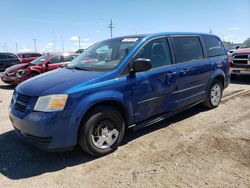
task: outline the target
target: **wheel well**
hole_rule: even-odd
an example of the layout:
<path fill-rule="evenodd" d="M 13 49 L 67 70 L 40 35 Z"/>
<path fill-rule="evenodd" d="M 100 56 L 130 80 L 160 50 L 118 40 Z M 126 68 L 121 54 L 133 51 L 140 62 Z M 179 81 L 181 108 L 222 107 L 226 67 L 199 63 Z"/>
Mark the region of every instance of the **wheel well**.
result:
<path fill-rule="evenodd" d="M 221 82 L 221 83 L 224 89 L 224 77 L 222 76 L 218 76 L 214 78 L 218 80 Z"/>
<path fill-rule="evenodd" d="M 109 106 L 114 108 L 120 112 L 123 117 L 125 122 L 125 126 L 127 127 L 128 123 L 128 113 L 124 106 L 120 102 L 113 100 L 108 100 L 106 101 L 100 102 L 96 104 L 89 108 L 85 114 L 82 118 L 82 119 L 81 123 L 87 115 L 95 108 L 98 106 Z"/>
<path fill-rule="evenodd" d="M 40 74 L 40 72 L 33 70 L 30 72 L 30 74 L 35 73 L 36 74 Z"/>

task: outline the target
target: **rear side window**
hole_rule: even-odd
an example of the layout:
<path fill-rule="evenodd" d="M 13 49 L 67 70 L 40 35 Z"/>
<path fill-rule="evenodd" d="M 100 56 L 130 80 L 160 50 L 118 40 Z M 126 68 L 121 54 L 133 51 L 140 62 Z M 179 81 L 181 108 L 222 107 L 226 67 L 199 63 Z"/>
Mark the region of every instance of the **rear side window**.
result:
<path fill-rule="evenodd" d="M 64 62 L 72 61 L 76 56 L 77 55 L 71 55 L 67 56 L 64 56 Z"/>
<path fill-rule="evenodd" d="M 7 55 L 6 58 L 9 59 L 16 59 L 16 56 L 14 55 Z"/>
<path fill-rule="evenodd" d="M 23 58 L 27 58 L 40 57 L 42 55 L 40 54 L 23 54 L 22 56 Z"/>
<path fill-rule="evenodd" d="M 40 54 L 32 54 L 32 57 L 40 57 L 42 55 Z"/>
<path fill-rule="evenodd" d="M 224 47 L 220 40 L 215 37 L 211 36 L 203 36 L 203 38 L 206 48 L 208 56 L 209 57 L 224 55 L 226 54 Z"/>
<path fill-rule="evenodd" d="M 59 57 L 54 57 L 54 58 L 49 61 L 54 64 L 63 62 L 64 60 L 63 56 L 57 56 Z"/>
<path fill-rule="evenodd" d="M 200 41 L 198 37 L 191 37 L 187 36 L 189 37 L 173 37 L 173 44 L 175 53 L 176 63 L 180 63 L 203 58 L 203 54 L 202 47 Z"/>

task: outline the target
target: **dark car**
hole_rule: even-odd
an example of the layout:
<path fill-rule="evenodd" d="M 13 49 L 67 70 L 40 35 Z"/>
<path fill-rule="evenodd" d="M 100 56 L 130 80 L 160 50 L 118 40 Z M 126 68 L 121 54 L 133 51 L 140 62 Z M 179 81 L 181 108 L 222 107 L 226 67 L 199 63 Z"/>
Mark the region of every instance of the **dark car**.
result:
<path fill-rule="evenodd" d="M 14 54 L 12 53 L 1 53 L 0 51 L 0 72 L 1 72 L 5 71 L 8 67 L 18 64 L 20 64 L 20 58 Z"/>
<path fill-rule="evenodd" d="M 78 50 L 74 52 L 77 54 L 82 54 L 80 53 L 84 52 L 84 49 L 78 49 Z"/>
<path fill-rule="evenodd" d="M 223 91 L 229 85 L 229 63 L 227 53 L 221 40 L 214 35 L 195 33 L 160 33 L 145 35 L 137 35 L 114 38 L 99 42 L 90 47 L 72 61 L 66 67 L 49 72 L 21 83 L 15 90 L 11 101 L 9 113 L 11 121 L 18 135 L 28 142 L 46 150 L 56 150 L 67 149 L 79 144 L 84 151 L 96 156 L 101 156 L 114 151 L 122 141 L 126 128 L 139 129 L 153 124 L 200 103 L 209 108 L 216 108 L 220 103 Z"/>
<path fill-rule="evenodd" d="M 77 56 L 75 53 L 55 53 L 53 54 L 46 54 L 36 59 L 29 63 L 22 63 L 11 67 L 5 70 L 5 71 L 1 76 L 1 80 L 5 83 L 13 85 L 16 85 L 30 78 L 43 73 L 46 72 L 56 69 L 65 65 L 68 63 Z"/>
<path fill-rule="evenodd" d="M 21 63 L 28 63 L 43 55 L 42 53 L 32 52 L 26 52 L 24 53 L 18 53 L 17 56 L 21 59 Z"/>

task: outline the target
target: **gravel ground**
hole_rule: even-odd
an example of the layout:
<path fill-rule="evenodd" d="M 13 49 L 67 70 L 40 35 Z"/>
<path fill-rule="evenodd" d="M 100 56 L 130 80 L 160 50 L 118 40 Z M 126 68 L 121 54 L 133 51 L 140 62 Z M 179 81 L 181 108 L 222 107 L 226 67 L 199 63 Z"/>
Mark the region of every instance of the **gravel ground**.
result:
<path fill-rule="evenodd" d="M 0 82 L 0 187 L 99 187 L 203 187 L 250 187 L 250 77 L 241 77 L 239 80 L 235 81 L 225 90 L 222 104 L 217 108 L 213 110 L 208 110 L 199 105 L 166 120 L 162 122 L 136 132 L 129 131 L 125 137 L 124 141 L 117 151 L 107 156 L 98 159 L 91 157 L 76 147 L 73 151 L 57 153 L 49 153 L 41 151 L 32 146 L 21 141 L 16 137 L 8 117 L 8 108 L 13 88 Z"/>

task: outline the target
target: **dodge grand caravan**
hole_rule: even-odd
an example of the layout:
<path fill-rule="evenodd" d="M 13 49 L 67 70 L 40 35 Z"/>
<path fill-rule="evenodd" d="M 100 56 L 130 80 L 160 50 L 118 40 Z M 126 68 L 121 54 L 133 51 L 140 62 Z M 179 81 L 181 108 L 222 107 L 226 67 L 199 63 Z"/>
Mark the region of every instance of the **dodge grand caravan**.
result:
<path fill-rule="evenodd" d="M 95 44 L 86 50 L 65 67 L 35 77 L 20 84 L 14 91 L 10 106 L 10 119 L 18 135 L 28 142 L 44 150 L 57 150 L 73 148 L 77 144 L 88 153 L 97 156 L 102 156 L 115 150 L 122 141 L 126 128 L 139 129 L 150 125 L 199 103 L 203 104 L 210 109 L 218 106 L 221 100 L 223 90 L 229 85 L 229 66 L 227 54 L 221 41 L 217 36 L 213 35 L 194 33 L 160 33 L 158 34 L 126 36 L 106 40 Z"/>

